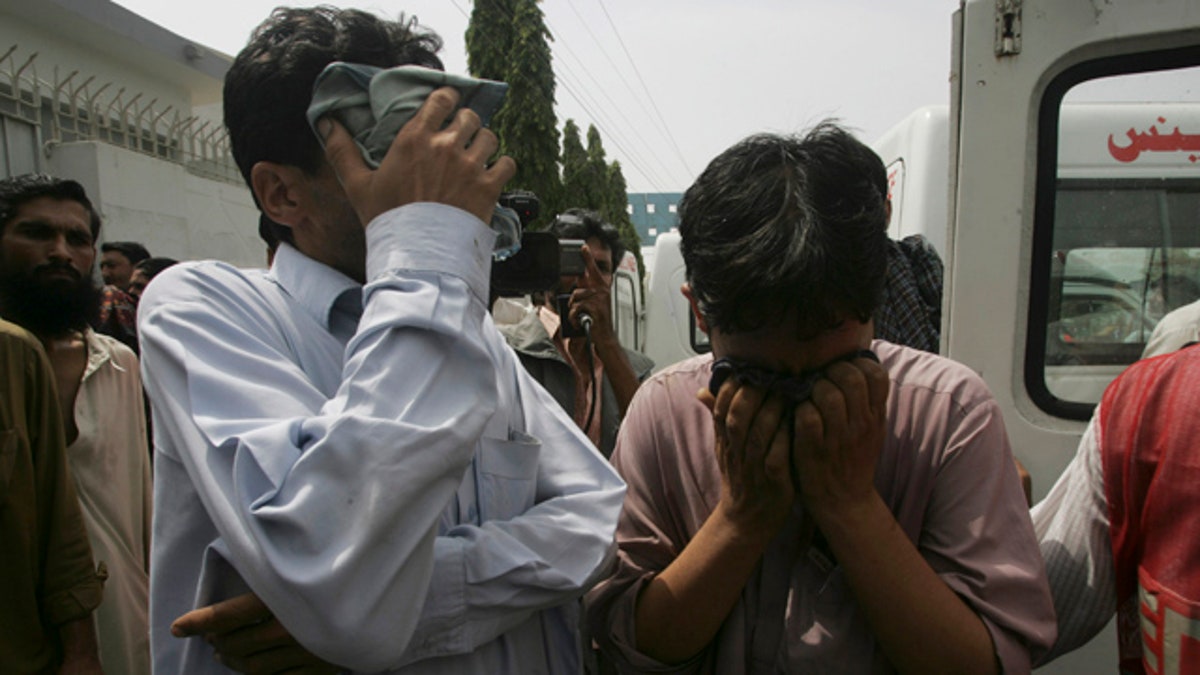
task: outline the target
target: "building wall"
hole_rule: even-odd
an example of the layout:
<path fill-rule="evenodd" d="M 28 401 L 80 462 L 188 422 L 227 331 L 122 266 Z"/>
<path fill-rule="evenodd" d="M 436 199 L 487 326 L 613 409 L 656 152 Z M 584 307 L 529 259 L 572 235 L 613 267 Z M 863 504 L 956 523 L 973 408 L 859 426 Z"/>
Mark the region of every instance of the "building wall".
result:
<path fill-rule="evenodd" d="M 640 237 L 643 246 L 653 246 L 658 235 L 672 230 L 677 227 L 677 206 L 683 193 L 629 193 L 627 211 Z"/>
<path fill-rule="evenodd" d="M 38 55 L 26 75 L 35 72 L 38 79 L 52 87 L 65 79 L 74 71 L 79 71 L 71 81 L 71 86 L 79 86 L 89 77 L 94 78 L 88 87 L 94 93 L 106 84 L 105 100 L 124 87 L 126 101 L 140 93 L 144 103 L 157 99 L 156 108 L 160 110 L 170 106 L 184 116 L 191 115 L 192 97 L 188 90 L 171 82 L 152 77 L 120 58 L 120 52 L 106 53 L 80 46 L 69 33 L 51 33 L 28 21 L 23 21 L 20 14 L 0 15 L 0 55 L 17 46 L 13 56 L 22 63 L 34 52 Z"/>
<path fill-rule="evenodd" d="M 76 179 L 84 186 L 103 218 L 100 242 L 126 240 L 143 242 L 154 256 L 166 256 L 182 260 L 217 259 L 242 267 L 263 267 L 266 259 L 265 245 L 257 234 L 258 212 L 247 188 L 194 175 L 180 165 L 96 141 L 61 144 L 52 148 L 46 167 L 51 174 Z"/>

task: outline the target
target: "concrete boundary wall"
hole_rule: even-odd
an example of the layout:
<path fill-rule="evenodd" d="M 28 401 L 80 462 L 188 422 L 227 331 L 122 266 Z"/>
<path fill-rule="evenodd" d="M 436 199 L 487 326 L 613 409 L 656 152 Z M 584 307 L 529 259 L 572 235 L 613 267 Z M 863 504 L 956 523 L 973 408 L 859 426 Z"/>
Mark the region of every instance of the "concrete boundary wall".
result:
<path fill-rule="evenodd" d="M 218 259 L 240 267 L 264 267 L 266 259 L 265 243 L 257 235 L 258 212 L 247 188 L 197 176 L 187 171 L 183 166 L 96 141 L 52 145 L 45 166 L 51 175 L 78 180 L 85 188 L 104 219 L 100 241 L 132 240 L 144 243 L 152 254 L 184 260 Z"/>

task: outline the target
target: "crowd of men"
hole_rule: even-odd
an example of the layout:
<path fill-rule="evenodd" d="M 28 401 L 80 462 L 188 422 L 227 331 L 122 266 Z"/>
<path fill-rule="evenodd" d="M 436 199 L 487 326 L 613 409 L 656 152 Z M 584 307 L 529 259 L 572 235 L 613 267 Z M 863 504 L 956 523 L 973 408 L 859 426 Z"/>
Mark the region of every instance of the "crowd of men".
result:
<path fill-rule="evenodd" d="M 103 287 L 93 281 L 101 217 L 78 182 L 29 175 L 0 181 L 0 486 L 0 570 L 7 572 L 0 608 L 0 672 L 253 672 L 553 673 L 606 672 L 1023 672 L 1085 642 L 1118 613 L 1123 670 L 1196 673 L 1195 636 L 1145 647 L 1141 624 L 1158 622 L 1159 636 L 1200 622 L 1194 441 L 1200 430 L 1200 349 L 1162 340 L 1164 354 L 1135 364 L 1107 390 L 1071 467 L 1030 517 L 998 407 L 979 375 L 937 354 L 941 264 L 926 242 L 889 240 L 886 175 L 877 155 L 837 124 L 825 122 L 801 135 L 753 135 L 717 156 L 685 193 L 678 213 L 688 300 L 713 352 L 661 369 L 617 341 L 610 316 L 612 274 L 624 251 L 614 228 L 593 212 L 575 209 L 555 217 L 554 234 L 582 243 L 583 273 L 566 276 L 507 322 L 492 318 L 489 279 L 497 233 L 489 226 L 501 191 L 518 169 L 462 98 L 469 77 L 433 88 L 375 163 L 334 116 L 306 118 L 314 81 L 331 62 L 441 70 L 439 37 L 405 18 L 391 22 L 357 10 L 279 8 L 258 28 L 227 73 L 223 103 L 234 157 L 263 214 L 259 226 L 272 254 L 268 270 L 154 258 L 137 243 L 100 245 Z M 148 449 L 142 385 L 152 408 L 154 463 Z M 1163 327 L 1195 341 L 1184 318 Z"/>

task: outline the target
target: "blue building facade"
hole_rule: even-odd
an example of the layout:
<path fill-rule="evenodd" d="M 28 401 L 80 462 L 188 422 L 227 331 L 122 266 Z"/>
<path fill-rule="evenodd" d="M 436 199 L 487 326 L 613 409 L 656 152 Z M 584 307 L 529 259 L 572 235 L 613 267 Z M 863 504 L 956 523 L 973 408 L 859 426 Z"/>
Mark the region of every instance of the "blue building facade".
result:
<path fill-rule="evenodd" d="M 658 235 L 676 228 L 678 223 L 677 206 L 681 199 L 683 193 L 628 193 L 627 212 L 640 237 L 642 246 L 653 246 Z"/>

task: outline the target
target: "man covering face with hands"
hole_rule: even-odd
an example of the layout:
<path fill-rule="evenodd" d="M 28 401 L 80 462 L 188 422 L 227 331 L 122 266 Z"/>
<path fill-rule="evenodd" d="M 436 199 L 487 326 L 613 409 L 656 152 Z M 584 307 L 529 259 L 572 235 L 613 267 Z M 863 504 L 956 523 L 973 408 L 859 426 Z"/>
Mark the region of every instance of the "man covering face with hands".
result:
<path fill-rule="evenodd" d="M 1024 672 L 1054 638 L 1054 622 L 1044 572 L 998 408 L 981 379 L 965 367 L 934 355 L 875 340 L 871 317 L 879 301 L 886 268 L 886 195 L 879 190 L 885 168 L 872 151 L 836 125 L 824 123 L 802 137 L 754 136 L 719 155 L 686 193 L 679 210 L 681 246 L 688 271 L 684 292 L 714 351 L 663 370 L 643 385 L 631 404 L 611 461 L 630 485 L 618 531 L 619 568 L 587 596 L 590 629 L 621 670 L 636 672 Z"/>

